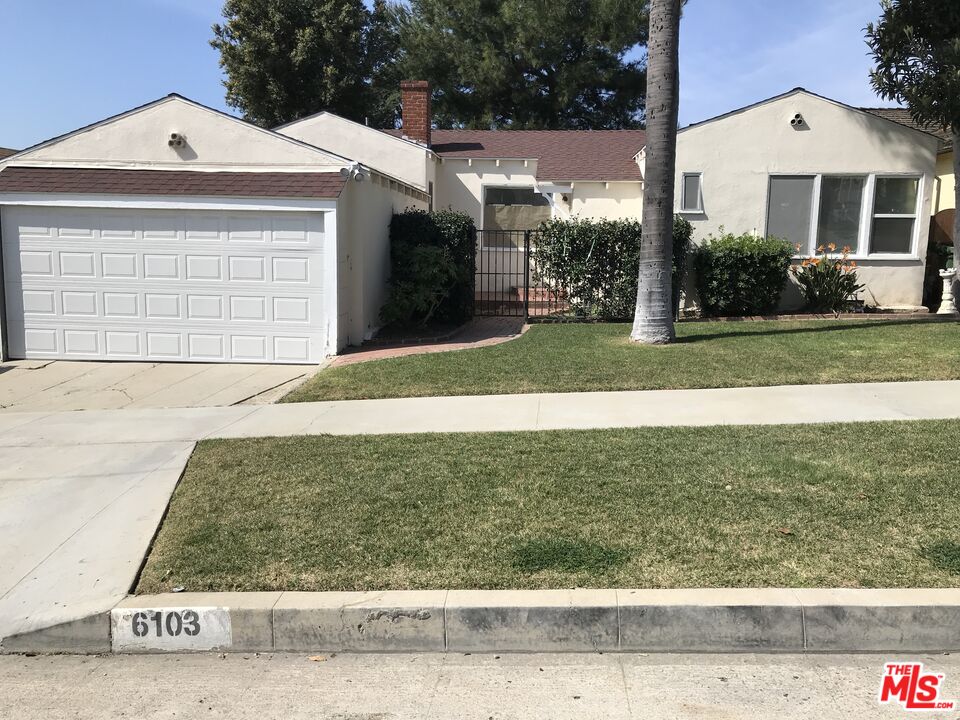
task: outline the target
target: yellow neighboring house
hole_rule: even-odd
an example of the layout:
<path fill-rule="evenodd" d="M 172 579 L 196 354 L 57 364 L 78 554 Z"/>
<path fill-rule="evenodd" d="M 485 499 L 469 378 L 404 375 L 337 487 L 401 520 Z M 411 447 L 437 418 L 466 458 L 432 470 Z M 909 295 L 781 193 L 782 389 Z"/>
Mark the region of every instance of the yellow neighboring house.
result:
<path fill-rule="evenodd" d="M 908 110 L 903 108 L 861 108 L 866 111 L 913 128 L 923 130 L 938 137 L 940 141 L 935 169 L 937 185 L 933 198 L 932 209 L 933 220 L 931 228 L 931 242 L 949 245 L 952 241 L 953 220 L 956 207 L 953 144 L 950 131 L 928 126 L 921 126 L 914 122 Z"/>

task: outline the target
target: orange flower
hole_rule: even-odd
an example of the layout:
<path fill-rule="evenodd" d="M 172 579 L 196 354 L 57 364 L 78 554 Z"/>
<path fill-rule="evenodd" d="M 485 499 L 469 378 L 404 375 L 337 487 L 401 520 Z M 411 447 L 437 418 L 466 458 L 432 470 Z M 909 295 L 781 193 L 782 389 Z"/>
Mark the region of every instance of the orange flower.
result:
<path fill-rule="evenodd" d="M 820 262 L 820 258 L 813 258 L 811 259 L 810 260 L 810 264 L 814 266 L 818 266 Z"/>
<path fill-rule="evenodd" d="M 827 246 L 830 251 L 833 252 L 836 250 L 836 244 L 831 242 Z"/>
<path fill-rule="evenodd" d="M 857 263 L 854 261 L 850 261 L 849 265 L 850 265 L 851 268 L 855 268 L 857 267 Z"/>
<path fill-rule="evenodd" d="M 823 245 L 819 245 L 817 248 L 817 252 L 821 254 L 824 250 L 824 246 Z"/>
<path fill-rule="evenodd" d="M 850 253 L 852 250 L 850 246 L 849 245 L 845 245 L 842 249 L 842 253 L 845 255 Z"/>
<path fill-rule="evenodd" d="M 799 253 L 801 249 L 801 245 L 800 243 L 796 243 L 794 246 L 797 253 Z"/>

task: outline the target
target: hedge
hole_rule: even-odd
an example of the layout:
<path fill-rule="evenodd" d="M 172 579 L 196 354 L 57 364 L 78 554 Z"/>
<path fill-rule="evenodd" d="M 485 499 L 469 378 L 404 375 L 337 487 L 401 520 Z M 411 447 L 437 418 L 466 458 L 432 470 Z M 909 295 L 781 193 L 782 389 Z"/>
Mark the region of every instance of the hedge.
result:
<path fill-rule="evenodd" d="M 615 319 L 632 318 L 635 309 L 642 228 L 640 222 L 631 220 L 575 219 L 554 219 L 540 224 L 535 236 L 532 251 L 534 281 L 549 288 L 569 304 L 571 312 L 576 316 Z M 678 216 L 674 222 L 672 277 L 674 309 L 678 309 L 692 232 L 691 224 Z"/>
<path fill-rule="evenodd" d="M 737 236 L 728 233 L 718 237 L 711 237 L 694 251 L 693 262 L 696 278 L 695 282 L 703 315 L 709 316 L 736 316 L 768 314 L 776 309 L 787 280 L 789 268 L 794 249 L 788 242 L 772 237 L 759 237 L 747 234 Z"/>
<path fill-rule="evenodd" d="M 464 213 L 448 210 L 426 211 L 413 209 L 392 215 L 390 227 L 391 272 L 388 301 L 381 311 L 381 317 L 386 324 L 403 327 L 422 326 L 431 322 L 458 323 L 468 321 L 473 315 L 476 229 L 472 218 Z"/>

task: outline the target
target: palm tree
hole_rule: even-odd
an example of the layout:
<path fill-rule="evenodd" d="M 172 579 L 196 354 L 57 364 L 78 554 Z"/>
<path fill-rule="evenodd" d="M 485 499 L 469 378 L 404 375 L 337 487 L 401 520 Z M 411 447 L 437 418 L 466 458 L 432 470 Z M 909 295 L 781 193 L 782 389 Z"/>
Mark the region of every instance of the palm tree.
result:
<path fill-rule="evenodd" d="M 648 344 L 661 344 L 673 341 L 674 335 L 671 280 L 672 242 L 676 145 L 679 97 L 679 26 L 682 0 L 650 0 L 646 111 L 646 127 L 647 135 L 642 223 L 643 227 L 636 308 L 631 340 Z"/>

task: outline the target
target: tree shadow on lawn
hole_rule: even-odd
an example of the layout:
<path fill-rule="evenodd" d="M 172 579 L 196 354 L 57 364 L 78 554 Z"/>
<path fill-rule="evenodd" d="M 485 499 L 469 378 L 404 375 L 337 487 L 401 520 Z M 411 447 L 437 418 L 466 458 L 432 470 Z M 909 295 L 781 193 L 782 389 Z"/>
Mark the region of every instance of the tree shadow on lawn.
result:
<path fill-rule="evenodd" d="M 678 336 L 675 341 L 678 344 L 720 340 L 741 337 L 765 337 L 769 336 L 820 333 L 853 330 L 863 330 L 889 326 L 923 325 L 934 324 L 956 324 L 960 321 L 949 321 L 935 320 L 931 319 L 920 320 L 879 320 L 873 321 L 867 320 L 847 322 L 839 321 L 831 321 L 831 325 L 823 325 L 795 328 L 786 328 L 774 330 L 748 330 L 728 332 L 704 333 L 685 336 Z M 725 322 L 710 323 L 723 326 L 731 322 L 753 323 L 759 321 L 729 321 Z M 805 320 L 795 322 L 811 322 Z"/>
<path fill-rule="evenodd" d="M 939 569 L 956 575 L 960 575 L 960 543 L 944 540 L 927 545 L 921 547 L 919 554 Z"/>

